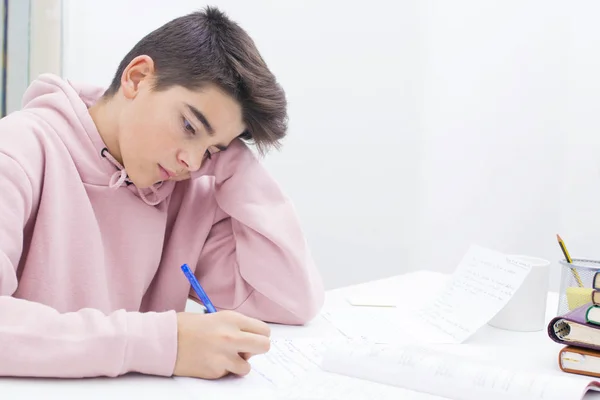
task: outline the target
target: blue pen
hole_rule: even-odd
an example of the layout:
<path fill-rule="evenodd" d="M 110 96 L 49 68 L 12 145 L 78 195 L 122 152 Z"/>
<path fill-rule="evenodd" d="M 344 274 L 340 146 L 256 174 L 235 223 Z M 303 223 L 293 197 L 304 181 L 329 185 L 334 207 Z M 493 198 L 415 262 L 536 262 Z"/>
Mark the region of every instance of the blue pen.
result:
<path fill-rule="evenodd" d="M 217 311 L 210 300 L 205 292 L 200 285 L 194 274 L 192 273 L 187 264 L 182 264 L 181 268 L 199 298 L 203 303 L 208 313 L 213 313 L 217 312 Z"/>

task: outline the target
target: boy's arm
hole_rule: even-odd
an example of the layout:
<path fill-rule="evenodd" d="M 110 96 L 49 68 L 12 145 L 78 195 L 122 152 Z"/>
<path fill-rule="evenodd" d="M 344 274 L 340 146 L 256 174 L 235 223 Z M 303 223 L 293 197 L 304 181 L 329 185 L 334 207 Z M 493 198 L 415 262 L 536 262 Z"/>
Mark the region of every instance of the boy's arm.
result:
<path fill-rule="evenodd" d="M 45 305 L 12 297 L 18 286 L 17 269 L 21 256 L 23 240 L 23 228 L 32 214 L 33 202 L 33 190 L 28 176 L 16 161 L 0 151 L 0 376 L 75 377 L 115 376 L 135 371 L 149 374 L 170 376 L 173 371 L 177 349 L 177 325 L 175 312 L 142 314 L 120 310 L 108 315 L 92 309 L 85 309 L 75 312 L 62 314 Z M 52 269 L 61 266 L 47 266 Z"/>
<path fill-rule="evenodd" d="M 324 300 L 324 291 L 321 277 L 312 258 L 292 203 L 282 192 L 277 184 L 244 143 L 236 139 L 227 150 L 218 154 L 218 159 L 211 162 L 210 174 L 215 176 L 215 193 L 218 209 L 214 223 L 197 265 L 196 275 L 217 308 L 232 309 L 267 322 L 290 324 L 305 324 L 319 312 Z"/>

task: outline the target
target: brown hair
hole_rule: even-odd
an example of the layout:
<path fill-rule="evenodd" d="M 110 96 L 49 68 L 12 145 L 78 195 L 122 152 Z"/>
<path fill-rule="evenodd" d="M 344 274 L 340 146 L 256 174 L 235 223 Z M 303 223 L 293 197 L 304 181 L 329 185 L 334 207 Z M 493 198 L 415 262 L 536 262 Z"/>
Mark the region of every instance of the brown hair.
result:
<path fill-rule="evenodd" d="M 154 90 L 164 90 L 176 85 L 192 90 L 197 90 L 208 84 L 215 84 L 241 104 L 244 122 L 247 128 L 241 138 L 255 143 L 260 153 L 264 154 L 269 147 L 278 147 L 287 130 L 287 101 L 283 90 L 267 66 L 249 35 L 236 23 L 231 21 L 224 13 L 213 7 L 208 7 L 201 11 L 195 12 L 175 19 L 158 28 L 141 39 L 122 60 L 109 87 L 105 93 L 107 97 L 114 95 L 120 89 L 120 80 L 125 68 L 137 56 L 146 55 L 152 58 L 155 66 L 156 79 Z"/>

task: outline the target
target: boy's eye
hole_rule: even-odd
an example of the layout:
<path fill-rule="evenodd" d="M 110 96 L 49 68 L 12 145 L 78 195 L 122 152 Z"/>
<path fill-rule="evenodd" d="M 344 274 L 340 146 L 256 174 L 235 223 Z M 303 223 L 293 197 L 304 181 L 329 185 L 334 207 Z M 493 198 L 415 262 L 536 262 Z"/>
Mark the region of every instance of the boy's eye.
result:
<path fill-rule="evenodd" d="M 187 119 L 183 118 L 183 124 L 184 128 L 187 132 L 191 134 L 195 134 L 195 130 L 193 126 L 191 125 Z"/>

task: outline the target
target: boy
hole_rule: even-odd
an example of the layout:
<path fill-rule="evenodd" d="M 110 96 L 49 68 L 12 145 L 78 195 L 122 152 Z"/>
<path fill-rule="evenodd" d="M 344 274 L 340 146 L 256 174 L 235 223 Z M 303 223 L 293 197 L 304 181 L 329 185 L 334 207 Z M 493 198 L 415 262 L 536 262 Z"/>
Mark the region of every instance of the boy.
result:
<path fill-rule="evenodd" d="M 0 375 L 58 377 L 116 376 L 130 372 L 167 376 L 176 375 L 215 379 L 230 373 L 243 375 L 249 372 L 248 358 L 269 350 L 269 329 L 267 323 L 304 324 L 316 315 L 323 302 L 323 287 L 291 204 L 242 140 L 252 140 L 261 152 L 278 145 L 286 130 L 286 100 L 283 92 L 246 33 L 217 9 L 211 8 L 172 20 L 144 38 L 124 57 L 108 90 L 75 85 L 52 75 L 42 75 L 25 91 L 23 109 L 0 119 Z M 188 295 L 198 301 L 179 266 L 188 262 L 219 312 L 208 314 L 183 313 Z"/>

